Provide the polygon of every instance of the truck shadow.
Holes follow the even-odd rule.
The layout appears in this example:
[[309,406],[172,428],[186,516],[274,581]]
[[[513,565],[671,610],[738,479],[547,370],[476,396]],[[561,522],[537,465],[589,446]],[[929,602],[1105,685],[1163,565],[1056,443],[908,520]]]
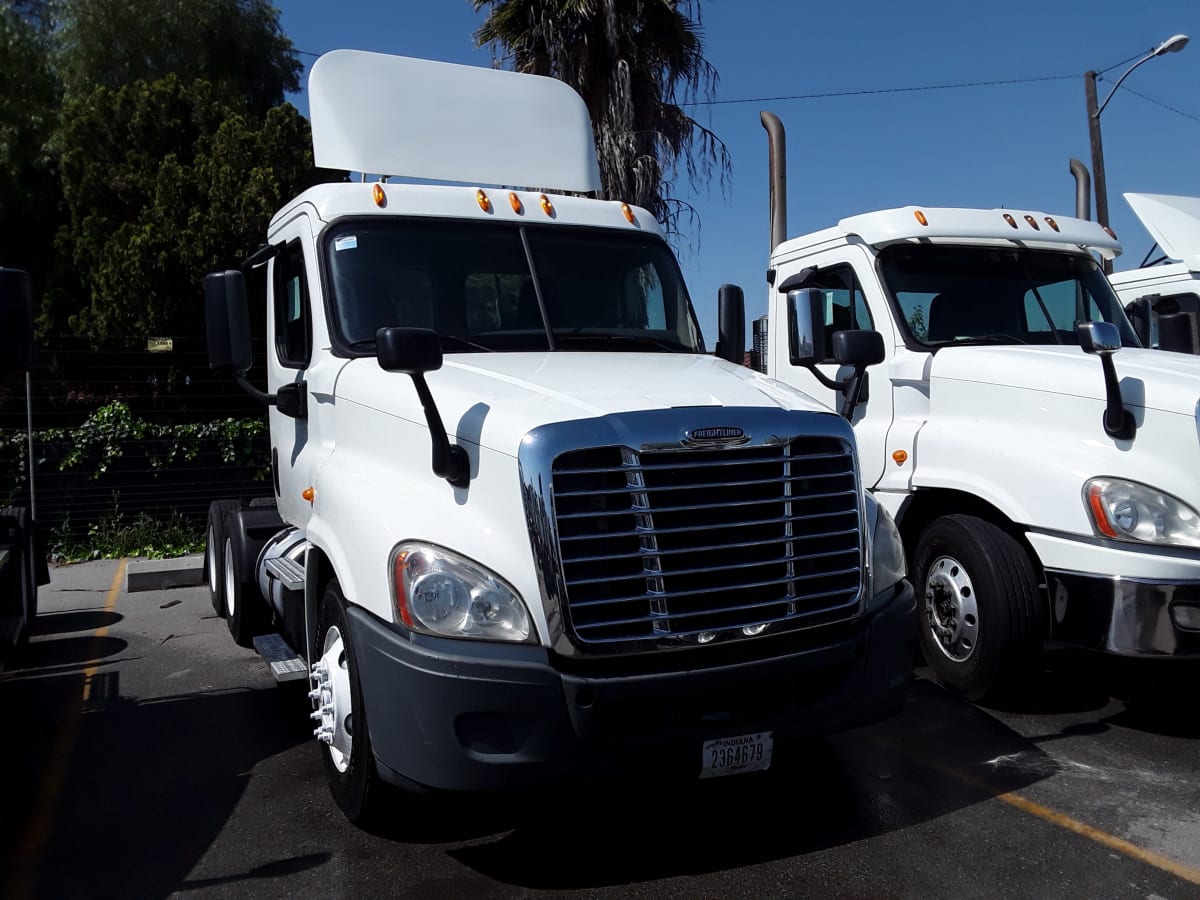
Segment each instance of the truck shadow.
[[32,637],[77,632],[90,632],[105,627],[110,627],[120,622],[124,617],[118,613],[106,610],[74,610],[76,611],[49,613],[41,612],[35,620],[31,632]]
[[[565,792],[528,795],[507,818],[508,828],[493,840],[447,849],[449,856],[490,879],[527,889],[563,890],[612,886],[662,878],[703,874],[807,854],[909,827],[1026,786],[1053,774],[1055,765],[1042,751],[979,709],[955,699],[928,682],[917,681],[902,713],[892,719],[827,739],[779,749],[771,772],[689,784],[663,784],[648,780],[605,783]],[[1017,753],[1043,764],[1016,769],[997,765],[995,760]],[[505,824],[505,816],[492,809],[493,825]]]
[[1187,713],[1179,698],[1196,696],[1200,691],[1200,665],[1191,660],[1122,658],[1064,648],[1046,653],[1041,668],[1029,684],[1008,697],[989,701],[980,705],[997,712],[1028,716],[1055,715],[1075,713],[1099,713],[1095,720],[1075,728],[1088,728],[1088,733],[1100,733],[1114,726],[1173,737],[1200,737],[1200,721]]
[[[45,762],[31,767],[8,763],[8,772],[26,771],[14,796],[7,788],[0,870],[16,872],[16,887],[27,886],[29,895],[51,897],[164,897],[177,890],[209,847],[217,840],[244,794],[254,766],[311,738],[307,721],[272,688],[186,694],[144,701],[120,697],[114,670],[105,684],[98,684],[80,708],[83,675],[44,676],[0,684],[4,704],[24,721],[41,721],[40,737],[20,749],[23,758]],[[233,877],[203,880],[204,884],[268,878],[321,865],[329,854],[286,855]]]

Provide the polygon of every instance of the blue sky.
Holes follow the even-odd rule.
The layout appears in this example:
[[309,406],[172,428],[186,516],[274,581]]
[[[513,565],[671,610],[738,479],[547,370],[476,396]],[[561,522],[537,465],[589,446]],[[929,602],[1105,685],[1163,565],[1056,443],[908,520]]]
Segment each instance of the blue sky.
[[[715,99],[731,102],[689,108],[727,144],[734,165],[729,187],[681,184],[676,194],[697,208],[701,228],[680,245],[681,264],[705,332],[714,341],[717,288],[728,281],[745,288],[748,321],[765,312],[767,244],[767,151],[758,111],[768,109],[782,118],[788,137],[789,237],[832,225],[844,216],[901,205],[1010,207],[1073,215],[1075,187],[1067,163],[1074,156],[1091,167],[1083,72],[1107,70],[1098,87],[1101,102],[1119,77],[1139,56],[1177,32],[1193,37],[1186,49],[1150,60],[1131,74],[1101,114],[1111,224],[1126,248],[1115,269],[1137,267],[1153,244],[1120,195],[1125,191],[1200,195],[1200,4],[1193,0],[1094,1],[1016,0],[990,4],[943,0],[814,4],[783,0],[707,0],[700,6],[706,55],[721,76]],[[299,50],[313,53],[352,48],[486,66],[493,60],[490,50],[475,48],[472,35],[480,20],[467,0],[339,0],[277,0],[283,28]],[[761,99],[995,81],[1018,83],[802,99]],[[291,98],[307,114],[305,97]]]

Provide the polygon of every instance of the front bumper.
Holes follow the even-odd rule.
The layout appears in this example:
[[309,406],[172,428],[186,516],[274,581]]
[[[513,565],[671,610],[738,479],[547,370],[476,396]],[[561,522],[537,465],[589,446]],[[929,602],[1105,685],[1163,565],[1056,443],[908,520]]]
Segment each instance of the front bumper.
[[825,641],[764,658],[711,667],[607,676],[567,673],[555,668],[545,648],[431,639],[400,630],[354,607],[347,612],[355,644],[372,744],[380,776],[401,786],[466,791],[538,786],[626,771],[650,771],[691,775],[699,773],[703,740],[773,730],[776,741],[837,732],[894,714],[902,706],[912,672],[914,593],[905,580],[869,618],[848,629],[828,628]]
[[1046,574],[1053,616],[1052,639],[1076,646],[1130,656],[1172,656],[1200,658],[1200,631],[1179,627],[1180,610],[1190,607],[1200,610],[1200,581],[1165,582],[1072,572],[1047,570]]

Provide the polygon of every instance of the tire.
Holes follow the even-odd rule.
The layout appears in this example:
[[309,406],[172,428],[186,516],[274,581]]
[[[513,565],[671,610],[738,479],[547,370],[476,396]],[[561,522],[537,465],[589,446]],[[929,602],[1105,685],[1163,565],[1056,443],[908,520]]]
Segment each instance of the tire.
[[234,536],[228,533],[225,538],[223,561],[223,588],[227,624],[231,635],[238,645],[251,648],[255,637],[268,633],[271,619],[265,599],[261,597],[253,570],[253,562],[243,559],[242,542],[234,540]]
[[376,771],[363,699],[357,659],[346,618],[346,600],[338,583],[335,579],[326,586],[319,609],[316,646],[319,656],[310,673],[310,685],[319,742],[328,784],[334,800],[351,822],[361,826],[378,823],[391,795]]
[[997,695],[1016,687],[1037,661],[1048,632],[1048,612],[1029,553],[1012,535],[989,521],[971,515],[949,515],[936,519],[921,532],[914,554],[912,573],[918,600],[917,607],[919,643],[926,662],[940,683],[952,692],[974,701]]
[[223,564],[226,533],[226,518],[229,513],[238,509],[241,504],[236,500],[218,500],[211,503],[208,511],[206,549],[204,561],[207,585],[213,610],[219,617],[224,617],[226,613],[224,585],[224,568]]

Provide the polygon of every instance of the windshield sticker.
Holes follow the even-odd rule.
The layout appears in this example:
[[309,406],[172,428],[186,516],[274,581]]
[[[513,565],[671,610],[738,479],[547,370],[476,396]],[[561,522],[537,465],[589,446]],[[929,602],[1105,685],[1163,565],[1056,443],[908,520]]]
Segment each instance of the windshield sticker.
[[336,238],[334,245],[335,252],[357,248],[357,237],[353,235]]

